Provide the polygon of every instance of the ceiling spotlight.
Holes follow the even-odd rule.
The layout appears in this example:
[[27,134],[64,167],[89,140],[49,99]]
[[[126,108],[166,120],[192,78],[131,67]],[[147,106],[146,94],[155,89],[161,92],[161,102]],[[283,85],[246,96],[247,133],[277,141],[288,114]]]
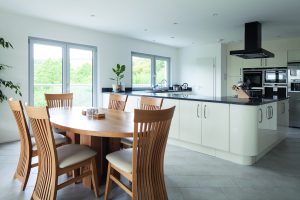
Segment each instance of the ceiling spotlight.
[[224,39],[220,38],[222,39],[218,39],[218,43],[220,43],[224,41]]
[[172,36],[169,38],[173,39],[176,37]]
[[149,29],[144,29],[145,32],[149,31],[147,30]]
[[215,17],[219,15],[218,13],[213,13],[212,16]]
[[90,17],[95,17],[95,15],[93,14],[91,14]]
[[152,42],[156,42],[156,40],[152,40]]
[[176,25],[179,23],[177,22],[172,23],[175,25]]

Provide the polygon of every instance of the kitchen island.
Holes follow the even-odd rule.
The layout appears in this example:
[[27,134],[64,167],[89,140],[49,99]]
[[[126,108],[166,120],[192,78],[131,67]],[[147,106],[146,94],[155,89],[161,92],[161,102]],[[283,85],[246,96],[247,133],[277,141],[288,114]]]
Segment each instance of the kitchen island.
[[[244,165],[251,165],[257,161],[281,141],[286,138],[289,119],[289,101],[287,98],[275,99],[277,98],[269,99],[260,98],[248,99],[240,99],[232,97],[218,97],[216,98],[193,95],[189,92],[159,93],[154,93],[139,91],[128,92],[123,93],[129,95],[125,111],[130,112],[139,107],[140,96],[164,98],[163,108],[167,108],[172,106],[176,107],[170,130],[168,143],[186,148]],[[103,106],[107,108],[109,93],[103,93]]]

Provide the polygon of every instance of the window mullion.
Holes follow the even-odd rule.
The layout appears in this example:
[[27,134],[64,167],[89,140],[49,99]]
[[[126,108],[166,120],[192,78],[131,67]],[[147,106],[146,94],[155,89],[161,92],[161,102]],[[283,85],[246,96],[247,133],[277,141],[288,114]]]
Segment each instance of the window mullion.
[[68,45],[64,45],[63,50],[63,93],[66,93],[70,91],[70,60],[69,51],[69,47]]
[[152,85],[155,86],[157,85],[156,80],[156,63],[155,65],[156,61],[154,56],[152,56],[151,59],[151,77]]

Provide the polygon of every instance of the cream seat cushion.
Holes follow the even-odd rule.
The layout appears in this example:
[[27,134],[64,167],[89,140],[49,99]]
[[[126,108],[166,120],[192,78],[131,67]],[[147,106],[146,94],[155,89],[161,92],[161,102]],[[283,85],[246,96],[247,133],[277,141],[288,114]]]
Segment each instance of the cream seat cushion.
[[[67,143],[67,138],[64,136],[60,134],[53,132],[53,135],[55,142],[56,145],[60,145],[66,143]],[[34,137],[31,138],[32,144],[32,148],[33,150],[37,150],[36,142],[35,141]]]
[[125,149],[111,153],[106,156],[106,158],[109,162],[117,167],[127,173],[132,173],[132,148],[128,149]]
[[122,143],[129,146],[133,146],[133,138],[131,137],[127,138],[123,138],[121,139],[121,143]]
[[59,168],[63,168],[79,163],[95,156],[97,153],[88,147],[83,145],[75,144],[68,144],[57,148],[57,150],[58,164]]

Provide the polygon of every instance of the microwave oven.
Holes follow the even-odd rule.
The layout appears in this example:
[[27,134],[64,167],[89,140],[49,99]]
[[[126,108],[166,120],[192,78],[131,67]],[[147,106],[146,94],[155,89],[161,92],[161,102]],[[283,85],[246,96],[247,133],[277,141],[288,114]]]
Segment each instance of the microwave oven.
[[263,71],[261,70],[243,70],[243,81],[245,85],[249,88],[258,87],[263,87]]
[[285,69],[275,70],[277,69],[273,69],[271,70],[267,70],[265,71],[264,82],[266,83],[283,84],[287,84],[288,77],[287,70]]

